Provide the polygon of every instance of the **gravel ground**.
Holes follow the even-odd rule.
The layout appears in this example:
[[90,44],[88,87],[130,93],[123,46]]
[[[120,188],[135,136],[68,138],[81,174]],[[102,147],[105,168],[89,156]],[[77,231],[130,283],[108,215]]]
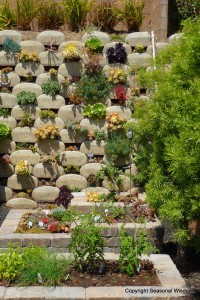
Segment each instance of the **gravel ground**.
[[[196,256],[192,253],[187,260],[187,264],[179,269],[187,284],[191,289],[193,293],[193,299],[196,300],[200,300],[200,255]],[[170,234],[170,230],[166,227],[164,241],[166,242],[165,253],[169,254],[174,261],[175,261],[175,257],[176,249],[172,243],[171,240]],[[10,209],[5,206],[3,203],[0,207],[0,227],[7,215]]]

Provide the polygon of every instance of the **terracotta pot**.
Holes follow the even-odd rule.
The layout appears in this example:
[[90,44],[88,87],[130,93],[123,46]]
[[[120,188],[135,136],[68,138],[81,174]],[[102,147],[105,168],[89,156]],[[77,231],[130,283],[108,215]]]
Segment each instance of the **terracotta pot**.
[[200,220],[192,220],[188,222],[188,230],[189,230],[191,235],[193,235],[200,236]]

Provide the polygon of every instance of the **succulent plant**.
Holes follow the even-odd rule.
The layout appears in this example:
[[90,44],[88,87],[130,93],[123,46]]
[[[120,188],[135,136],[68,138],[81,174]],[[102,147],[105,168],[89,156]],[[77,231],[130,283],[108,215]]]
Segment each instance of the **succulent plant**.
[[55,201],[58,206],[62,205],[63,207],[67,208],[70,202],[73,198],[74,197],[71,193],[69,189],[65,186],[62,186],[58,189],[60,190],[59,195],[55,200]]

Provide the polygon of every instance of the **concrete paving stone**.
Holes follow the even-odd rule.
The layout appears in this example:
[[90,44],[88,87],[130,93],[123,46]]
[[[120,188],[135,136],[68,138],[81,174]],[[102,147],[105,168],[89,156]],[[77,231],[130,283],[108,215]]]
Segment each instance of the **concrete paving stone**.
[[14,174],[8,178],[7,186],[12,189],[17,189],[21,190],[26,189],[33,189],[37,187],[38,187],[38,179],[36,177],[29,175],[18,175]]
[[37,152],[33,152],[30,150],[16,150],[18,151],[14,151],[10,156],[10,160],[13,165],[15,165],[21,160],[26,160],[30,163],[28,164],[34,165],[40,162],[40,156]]
[[12,40],[18,43],[20,43],[22,40],[22,34],[17,31],[13,30],[4,30],[0,31],[0,45],[3,45],[4,40],[7,38],[12,38]]
[[14,167],[10,164],[5,164],[7,165],[0,164],[0,178],[4,177],[8,177],[14,174]]
[[[155,47],[156,55],[159,53],[169,45],[168,43],[161,42],[157,42],[159,43],[156,43],[156,49]],[[147,49],[146,53],[152,56],[153,54],[153,49],[152,45],[149,45]]]
[[42,89],[38,84],[32,83],[19,83],[21,84],[17,84],[13,89],[12,94],[15,95],[16,95],[22,91],[27,91],[34,92],[36,95],[36,97],[40,96],[42,93]]
[[5,186],[0,186],[0,202],[6,202],[12,198],[13,193],[11,189]]
[[135,53],[128,55],[128,63],[130,66],[133,65],[137,67],[148,67],[150,65],[151,59],[152,58],[151,55],[144,53]]
[[4,296],[6,292],[6,288],[4,287],[0,287],[0,300],[3,300],[4,298]]
[[85,154],[101,155],[105,155],[105,142],[103,141],[99,142],[95,141],[88,141],[90,140],[83,142],[80,147],[80,151]]
[[87,178],[91,175],[96,175],[98,171],[100,171],[104,165],[105,164],[99,163],[90,163],[83,165],[80,169],[80,175],[85,176],[83,177]]
[[62,64],[61,64],[58,69],[58,73],[65,77],[69,77],[67,76],[74,77],[80,77],[83,70],[83,66],[84,67],[82,63],[80,62],[66,62]]
[[92,287],[86,288],[86,300],[125,300],[127,299],[127,295],[125,292],[125,291],[124,287],[119,286],[113,287],[108,286],[110,287]]
[[36,286],[35,287],[29,286],[31,287],[8,287],[5,294],[4,300],[40,300],[45,299],[45,295],[46,287],[42,287]]
[[52,97],[48,95],[42,94],[41,96],[37,97],[37,103],[39,108],[44,109],[58,109],[63,106],[65,105],[65,100],[62,96],[58,95]]
[[101,194],[109,194],[109,190],[103,187],[86,187],[88,188],[81,190],[85,192],[86,192],[86,193],[91,191],[94,192]]
[[16,65],[15,70],[16,74],[20,76],[25,76],[25,74],[31,72],[31,73],[33,77],[37,77],[39,75],[44,73],[44,66],[41,64],[39,63],[21,62]]
[[119,247],[120,245],[120,238],[118,237],[107,237],[109,238],[104,238],[105,244],[107,247]]
[[180,286],[178,285],[186,286],[186,284],[184,280],[181,276],[181,275],[177,269],[166,269],[162,271],[159,271],[157,274],[157,275],[163,287],[164,286]]
[[132,47],[134,46],[134,47],[138,45],[143,45],[145,47],[149,46],[151,44],[150,37],[148,32],[132,32],[134,33],[129,33],[125,38],[125,43],[126,43]]
[[64,42],[61,44],[60,44],[58,48],[58,52],[62,52],[63,51],[65,46],[72,43],[73,44],[79,47],[79,48],[83,48],[85,47],[85,43],[80,41],[69,40],[69,41]]
[[59,130],[63,129],[65,125],[63,120],[61,118],[57,117],[54,119],[45,119],[37,118],[34,123],[34,128],[36,128],[37,129],[46,125],[51,125],[58,126]]
[[33,244],[39,246],[41,246],[50,247],[51,243],[51,235],[50,233],[48,234],[23,234],[22,237],[22,246],[24,247],[30,245],[28,244]]
[[90,131],[90,130],[94,131],[95,130],[104,130],[105,132],[106,128],[106,124],[105,119],[97,121],[97,120],[86,118],[84,118],[80,123],[80,125],[86,128]]
[[10,234],[14,232],[15,232],[15,231],[17,227],[18,226],[3,226],[3,224],[0,228],[0,233],[6,234]]
[[56,140],[47,139],[45,140],[41,140],[36,143],[35,146],[37,149],[39,154],[51,154],[52,152],[52,151],[56,153],[60,153],[64,151],[65,150],[65,146],[63,142]]
[[44,296],[45,294],[45,299],[52,300],[85,300],[85,288],[79,287],[49,287],[51,288],[46,288],[45,291]]
[[17,226],[19,222],[19,221],[18,217],[16,220],[15,218],[9,219],[11,218],[8,219],[6,218],[3,223],[2,226],[9,226],[7,227],[12,226]]
[[15,118],[15,120],[21,120],[25,112],[29,114],[30,114],[31,121],[32,120],[34,120],[39,117],[41,110],[39,107],[33,104],[29,105],[23,105],[25,106],[18,105],[14,106],[11,111],[11,117]]
[[[107,49],[111,47],[115,47],[116,44],[120,42],[110,42],[112,43],[108,43],[104,46],[103,50],[103,54],[106,55],[107,51]],[[127,55],[131,54],[132,52],[131,46],[130,45],[126,43],[123,43],[122,42],[123,46],[126,50]]]
[[14,247],[22,246],[22,240],[23,234],[14,234],[14,233],[7,235],[9,234],[4,233],[0,233],[0,248],[8,248],[9,244],[13,244],[11,245]]
[[85,188],[86,188],[87,184],[87,180],[83,176],[75,174],[67,174],[62,176],[61,176],[57,179],[56,184],[57,187],[61,187],[63,185],[69,186],[67,187],[71,189],[77,188],[81,190]]
[[21,80],[20,79],[19,75],[15,73],[11,72],[9,75],[10,79],[9,87],[13,87],[18,84],[19,84]]
[[7,215],[6,218],[7,219],[14,219],[12,218],[20,220],[21,217],[23,213],[24,213],[28,210],[24,209],[10,209],[10,210]]
[[68,247],[71,241],[71,234],[61,233],[55,234],[57,233],[53,234],[52,233],[51,243],[51,247],[60,248]]
[[86,139],[86,137],[85,137],[79,133],[74,132],[73,130],[64,129],[63,128],[60,132],[61,139],[63,143],[69,143],[67,144],[77,143],[81,143],[85,141]]
[[11,131],[11,135],[14,142],[23,142],[32,143],[36,142],[36,138],[34,134],[36,132],[36,128],[22,127],[16,127]]
[[85,33],[82,38],[82,40],[85,44],[86,42],[86,41],[92,37],[95,37],[99,39],[103,44],[104,45],[108,44],[109,42],[110,44],[110,37],[107,33],[99,31],[93,31],[89,33]]
[[8,139],[2,139],[4,140],[0,141],[0,152],[3,153],[7,153],[9,154],[16,150],[16,146],[15,142],[7,138]]
[[64,58],[61,53],[55,52],[44,51],[39,53],[40,63],[44,66],[55,67],[59,67],[62,63],[63,65],[64,59]]
[[60,159],[62,166],[80,166],[80,167],[86,164],[87,162],[87,156],[84,154],[78,151],[65,151],[60,154]]
[[0,106],[4,108],[11,108],[16,105],[18,104],[16,96],[8,93],[0,93]]
[[118,236],[118,226],[117,228],[116,224],[110,224],[109,227],[107,223],[100,223],[100,227],[102,227],[101,231],[101,235],[104,237],[114,237]]
[[[51,76],[47,73],[43,73],[39,75],[38,75],[36,79],[36,84],[40,85],[40,87],[43,83],[47,83],[50,79],[51,81]],[[60,83],[61,84],[65,79],[65,77],[59,74],[57,74],[53,80]],[[58,96],[57,95],[55,96],[49,96],[51,99],[56,100],[54,99]],[[42,95],[40,96],[42,96],[46,95],[44,94]]]
[[2,51],[0,51],[0,66],[5,67],[5,66],[14,67],[18,62],[17,56],[12,55],[10,54],[6,54],[6,52]]
[[6,118],[5,118],[1,116],[0,117],[0,123],[6,123],[9,127],[11,130],[15,128],[17,124],[16,120],[11,116],[9,116]]
[[26,50],[28,52],[34,52],[39,53],[44,51],[44,45],[41,43],[37,41],[33,40],[26,40],[21,42],[20,41],[20,45],[22,50]]
[[18,209],[20,208],[25,209],[23,208],[30,209],[37,208],[37,203],[34,201],[30,199],[26,198],[14,198],[7,201],[6,206],[12,208],[18,208]]
[[64,171],[62,166],[59,166],[52,163],[37,163],[33,168],[32,173],[35,177],[40,178],[50,178],[64,175]]
[[50,41],[50,43],[54,43],[54,45],[59,45],[65,41],[65,37],[63,33],[59,31],[50,30],[46,30],[46,31],[41,32],[37,35],[36,40],[44,45],[48,45]]
[[55,199],[58,197],[59,193],[59,189],[57,187],[49,186],[40,186],[42,187],[35,188],[32,193],[32,198],[37,202],[55,202]]
[[80,121],[84,118],[82,112],[83,114],[83,106],[79,105],[65,105],[60,108],[58,112],[58,117],[59,117],[65,121],[75,121],[79,122]]
[[132,113],[130,109],[122,106],[118,106],[114,105],[116,106],[107,107],[106,110],[107,115],[111,114],[112,113],[117,113],[119,114],[128,121],[130,118],[131,120],[132,114]]

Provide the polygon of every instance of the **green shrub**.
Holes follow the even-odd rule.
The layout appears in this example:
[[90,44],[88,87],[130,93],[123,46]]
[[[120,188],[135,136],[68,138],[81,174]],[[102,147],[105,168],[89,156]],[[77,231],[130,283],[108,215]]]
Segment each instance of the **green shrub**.
[[121,156],[125,156],[130,154],[132,145],[132,141],[131,141],[126,137],[126,133],[124,131],[120,132],[109,131],[107,135],[105,148],[105,152],[111,160],[116,161],[117,158]]
[[103,44],[98,38],[94,37],[90,38],[92,39],[87,40],[86,44],[85,42],[85,47],[86,47],[93,53],[101,53],[104,45]]
[[[179,243],[192,245],[193,238],[190,235],[188,229],[188,220],[200,219],[200,206],[199,202],[200,190],[200,182],[199,178],[200,170],[200,145],[199,140],[200,124],[199,120],[200,110],[200,66],[199,62],[200,44],[200,38],[199,34],[200,26],[200,17],[196,20],[189,20],[184,24],[183,37],[175,44],[170,46],[159,55],[156,61],[156,65],[157,69],[150,72],[142,73],[139,77],[141,82],[148,88],[152,96],[150,101],[140,101],[135,108],[135,117],[137,120],[133,127],[135,134],[135,150],[138,168],[141,175],[147,182],[146,188],[148,201],[151,206],[155,208],[160,218],[167,219],[176,231],[176,239]],[[168,64],[171,68],[167,68]]]
[[20,127],[26,127],[24,126],[32,127],[34,122],[31,118],[31,115],[29,113],[25,112],[20,121],[18,125]]
[[106,114],[106,106],[104,104],[100,103],[97,103],[93,105],[89,105],[85,107],[84,106],[83,115],[85,117],[86,117],[98,120],[105,118]]
[[50,110],[42,110],[40,113],[40,118],[43,119],[55,119],[57,115],[52,111]]
[[5,123],[0,123],[0,141],[8,137],[10,133],[10,129],[8,125]]
[[56,81],[50,80],[46,83],[43,83],[41,87],[42,87],[42,89],[43,93],[47,95],[54,96],[60,92],[61,87],[59,83]]
[[34,104],[36,101],[36,94],[34,92],[26,91],[21,91],[21,92],[17,94],[17,98],[18,104],[24,106],[22,105],[27,105]]
[[9,117],[11,113],[10,109],[8,108],[0,108],[0,116],[1,116],[5,118]]

